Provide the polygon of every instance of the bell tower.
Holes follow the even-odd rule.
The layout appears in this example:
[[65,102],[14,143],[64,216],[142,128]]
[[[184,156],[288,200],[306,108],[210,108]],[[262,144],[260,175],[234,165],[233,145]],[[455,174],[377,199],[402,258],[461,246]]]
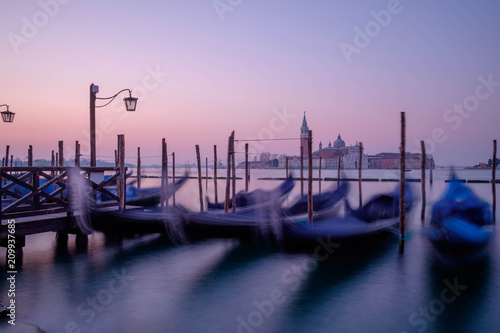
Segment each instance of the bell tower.
[[[302,125],[300,129],[301,130],[300,139],[300,147],[303,147],[303,152],[305,159],[308,155],[308,136],[309,126],[308,128],[306,117],[304,111],[304,115]],[[299,149],[299,153],[300,155],[300,151]]]

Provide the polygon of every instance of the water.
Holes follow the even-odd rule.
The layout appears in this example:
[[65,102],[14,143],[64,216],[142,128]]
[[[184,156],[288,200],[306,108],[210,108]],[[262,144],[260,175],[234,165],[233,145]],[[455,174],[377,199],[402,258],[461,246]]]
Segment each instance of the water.
[[[58,253],[53,232],[27,237],[22,270],[17,274],[16,295],[18,321],[35,325],[47,332],[335,332],[497,332],[500,317],[499,246],[496,238],[487,258],[468,270],[446,269],[436,263],[430,245],[419,232],[421,228],[419,202],[408,218],[408,229],[411,236],[406,242],[404,255],[398,255],[398,238],[390,234],[380,241],[367,243],[354,250],[344,243],[334,250],[326,261],[317,261],[307,254],[288,254],[273,250],[264,245],[245,245],[229,240],[213,240],[190,245],[172,246],[154,235],[125,241],[120,245],[106,245],[103,235],[96,233],[90,237],[88,251],[83,253],[75,249],[74,236],[70,236],[67,253]],[[257,181],[258,177],[276,177],[285,175],[283,170],[252,170],[251,188],[272,188],[279,183],[275,181]],[[199,207],[196,180],[191,180],[178,194],[176,200],[194,209]],[[430,204],[442,194],[448,172],[435,171],[433,187],[428,186],[427,194]],[[364,182],[363,197],[366,201],[372,194],[393,189],[398,183]],[[489,179],[490,173],[485,170],[458,170],[459,179]],[[363,170],[363,178],[398,178],[398,171]],[[481,198],[491,202],[491,184],[469,184]],[[353,206],[357,205],[357,184],[353,182],[349,198]],[[0,300],[6,299],[8,287],[6,280],[0,281]],[[159,179],[144,179],[144,186],[158,185]],[[219,180],[219,198],[223,198],[224,180]],[[323,171],[323,177],[336,177],[336,171]],[[301,185],[297,184],[290,197],[300,194]],[[213,199],[213,180],[209,180],[209,197]],[[346,177],[357,177],[357,170],[346,171]],[[407,172],[408,177],[419,178],[420,172]],[[322,182],[323,191],[336,182]],[[420,183],[414,183],[413,188],[419,194]],[[238,189],[244,186],[240,179]]]

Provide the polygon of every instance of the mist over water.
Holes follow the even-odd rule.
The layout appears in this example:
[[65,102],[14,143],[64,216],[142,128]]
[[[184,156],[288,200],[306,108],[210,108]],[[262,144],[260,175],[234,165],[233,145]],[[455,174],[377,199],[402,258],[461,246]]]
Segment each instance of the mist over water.
[[[341,332],[497,332],[500,315],[500,247],[496,236],[487,256],[472,268],[445,268],[436,260],[430,243],[420,233],[423,227],[420,218],[420,183],[412,183],[416,199],[415,207],[408,215],[408,238],[403,256],[398,254],[398,238],[390,233],[380,240],[367,242],[356,248],[343,244],[333,250],[327,261],[316,261],[310,254],[281,252],[263,244],[244,244],[231,240],[213,240],[184,245],[174,246],[155,235],[126,240],[120,245],[107,245],[103,235],[97,232],[90,235],[87,252],[76,251],[74,236],[70,235],[67,251],[57,251],[54,233],[27,236],[22,269],[17,274],[17,321],[36,325],[46,332]],[[285,177],[285,170],[251,170],[250,189],[272,189],[281,182],[258,180],[259,177]],[[199,209],[197,180],[191,179],[176,195],[176,202],[193,209]],[[434,171],[434,184],[427,185],[428,217],[433,204],[443,193],[448,171]],[[363,182],[363,202],[377,193],[392,191],[399,184],[395,182]],[[486,180],[491,178],[490,170],[457,170],[458,178]],[[363,178],[399,178],[398,170],[363,170]],[[491,203],[491,184],[468,184],[479,197]],[[351,186],[349,200],[353,208],[357,206],[358,186]],[[7,297],[8,284],[3,278],[0,282],[0,301]],[[298,182],[284,205],[291,203],[301,193]],[[143,187],[159,186],[159,179],[144,178]],[[322,170],[322,177],[336,177],[336,170]],[[408,178],[420,178],[420,170],[405,173]],[[208,195],[213,201],[213,180],[208,180]],[[323,191],[336,186],[336,182],[322,182]],[[346,170],[345,177],[357,178],[357,170]],[[219,198],[223,198],[224,180],[219,180]],[[237,191],[244,188],[243,180],[238,180]],[[245,170],[237,170],[237,176],[243,175]],[[315,181],[314,192],[319,189]]]

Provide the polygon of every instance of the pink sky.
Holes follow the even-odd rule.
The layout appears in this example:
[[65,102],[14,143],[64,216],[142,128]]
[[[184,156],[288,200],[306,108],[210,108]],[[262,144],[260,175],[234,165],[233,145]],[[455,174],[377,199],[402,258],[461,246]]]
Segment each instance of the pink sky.
[[[88,1],[84,2],[44,0],[7,3],[0,13],[0,74],[0,104],[7,103],[17,115],[13,124],[1,123],[1,147],[9,144],[14,155],[24,160],[30,143],[34,146],[35,158],[48,158],[60,139],[70,148],[77,139],[85,146],[89,124],[89,86],[92,82],[100,86],[100,97],[110,96],[124,88],[131,88],[139,99],[137,112],[126,114],[119,95],[118,102],[97,111],[98,130],[105,131],[97,147],[97,156],[113,156],[117,134],[125,134],[128,160],[133,163],[138,145],[147,159],[142,163],[156,163],[161,151],[161,138],[166,137],[170,151],[176,151],[179,163],[195,161],[195,144],[200,144],[203,156],[211,157],[214,143],[218,145],[220,157],[225,156],[228,135],[234,129],[239,139],[269,135],[269,128],[275,138],[298,137],[304,110],[313,133],[315,148],[321,139],[325,145],[340,133],[348,145],[363,140],[367,154],[399,150],[399,111],[407,111],[408,151],[418,151],[417,141],[425,139],[438,164],[471,165],[492,157],[492,140],[498,137],[500,94],[499,47],[491,41],[498,40],[500,6],[494,1],[467,4],[400,1],[398,14],[392,14],[390,22],[348,61],[340,46],[344,43],[355,45],[356,27],[365,28],[374,18],[370,11],[380,12],[389,8],[388,1],[360,1],[355,5],[322,0],[312,6],[309,2],[296,0],[285,3],[244,2],[220,16],[211,2],[170,1],[141,3]],[[446,112],[456,104],[472,102],[478,88],[490,76],[493,84],[479,89],[483,97],[471,112]],[[268,143],[258,150],[292,154],[298,154],[298,141]],[[289,122],[276,125],[276,111],[289,113]],[[39,25],[36,32],[26,35],[26,22]],[[27,41],[19,44],[11,42],[14,35]]]

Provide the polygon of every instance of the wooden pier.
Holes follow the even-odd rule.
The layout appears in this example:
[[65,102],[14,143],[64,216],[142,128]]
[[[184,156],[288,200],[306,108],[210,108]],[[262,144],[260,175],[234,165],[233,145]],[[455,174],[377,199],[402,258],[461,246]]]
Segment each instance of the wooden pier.
[[[77,226],[76,219],[79,213],[72,203],[71,197],[76,192],[71,187],[72,182],[70,177],[79,176],[80,181],[84,182],[83,187],[89,191],[83,195],[95,198],[100,194],[109,197],[110,201],[99,205],[111,209],[125,209],[125,178],[126,169],[122,167],[34,167],[0,167],[0,174],[2,184],[0,191],[0,197],[3,198],[0,211],[0,246],[6,247],[8,235],[8,221],[15,220],[15,234],[17,250],[21,255],[25,242],[25,237],[29,235],[47,232],[57,232],[58,243],[66,241],[68,234],[76,234],[77,246],[85,247],[88,241],[87,231],[81,229]],[[103,177],[106,172],[108,177]]]

